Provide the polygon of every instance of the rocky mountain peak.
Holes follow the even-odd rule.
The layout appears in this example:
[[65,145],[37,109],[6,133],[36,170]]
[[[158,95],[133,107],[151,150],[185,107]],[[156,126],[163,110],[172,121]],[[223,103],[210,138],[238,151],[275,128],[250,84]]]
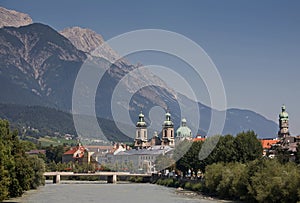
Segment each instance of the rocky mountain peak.
[[71,28],[66,28],[59,33],[61,34],[71,41],[74,46],[78,49],[85,52],[90,53],[96,49],[98,47],[102,45],[104,41],[101,35],[98,34],[94,31],[89,29],[78,27],[69,27]]
[[[77,49],[82,51],[92,56],[103,58],[111,62],[113,62],[116,60],[120,59],[120,56],[107,44],[105,42],[102,36],[94,31],[89,29],[78,27],[71,27],[69,28],[65,28],[64,30],[60,31],[60,34],[67,38]],[[122,59],[120,60],[124,63],[127,63],[126,60]]]
[[4,27],[5,26],[14,27],[18,27],[28,25],[33,23],[32,19],[31,18],[28,14],[21,13],[14,10],[9,10],[5,8],[1,7],[0,8],[0,28]]
[[[122,83],[126,89],[130,92],[134,92],[135,89],[139,89],[144,85],[146,80],[153,84],[157,84],[158,86],[163,87],[170,93],[172,97],[175,97],[175,92],[171,89],[159,78],[148,70],[139,71],[139,70],[132,72],[131,71],[139,68],[138,65],[133,65],[128,62],[126,58],[119,56],[117,52],[110,47],[104,40],[101,35],[92,30],[78,27],[70,27],[72,28],[67,28],[60,32],[60,34],[67,38],[78,49],[93,57],[99,58],[103,58],[116,65],[116,66],[109,71],[109,75],[113,78],[118,79],[118,80],[122,78],[130,72],[131,72],[130,79],[123,80]],[[155,100],[154,93],[159,94],[163,94],[163,92],[159,92],[154,88],[151,90],[145,90],[141,92],[142,96],[151,100]],[[155,103],[162,103],[163,107],[167,108],[165,103],[161,101],[156,99]],[[96,60],[93,62],[97,63]]]

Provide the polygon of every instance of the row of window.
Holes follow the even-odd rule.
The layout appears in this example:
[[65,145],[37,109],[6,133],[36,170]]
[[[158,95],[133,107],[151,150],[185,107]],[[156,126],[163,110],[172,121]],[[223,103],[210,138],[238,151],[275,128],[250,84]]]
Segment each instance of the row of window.
[[141,160],[153,160],[155,158],[152,156],[141,156]]

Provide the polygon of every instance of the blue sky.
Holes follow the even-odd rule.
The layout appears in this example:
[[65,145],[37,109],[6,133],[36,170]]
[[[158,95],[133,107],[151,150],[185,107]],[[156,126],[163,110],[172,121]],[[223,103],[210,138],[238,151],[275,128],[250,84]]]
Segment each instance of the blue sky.
[[300,92],[300,1],[253,0],[249,1],[217,1],[213,0],[205,1],[146,1],[142,0],[134,1],[83,1],[75,0],[71,1],[9,0],[1,0],[0,6],[30,14],[35,22],[41,22],[49,25],[57,30],[61,30],[66,27],[79,26],[92,29],[107,39],[131,30],[153,28],[170,30],[184,35],[196,42],[205,50],[215,63],[222,77],[226,91],[228,106],[253,110],[276,122],[282,104],[286,104],[290,117],[291,134],[300,134],[300,110],[299,106]]

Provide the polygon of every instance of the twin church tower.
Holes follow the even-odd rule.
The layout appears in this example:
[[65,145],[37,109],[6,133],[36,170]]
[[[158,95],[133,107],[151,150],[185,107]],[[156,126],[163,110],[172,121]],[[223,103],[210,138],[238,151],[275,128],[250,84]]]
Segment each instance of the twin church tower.
[[158,133],[155,133],[150,141],[148,141],[147,130],[147,125],[145,121],[145,118],[142,112],[139,115],[139,119],[136,125],[136,136],[134,146],[137,148],[144,148],[153,146],[158,145],[164,146],[175,147],[174,125],[171,119],[171,114],[168,112],[166,112],[165,117],[165,121],[163,122],[162,129],[162,136],[160,139],[157,134]]

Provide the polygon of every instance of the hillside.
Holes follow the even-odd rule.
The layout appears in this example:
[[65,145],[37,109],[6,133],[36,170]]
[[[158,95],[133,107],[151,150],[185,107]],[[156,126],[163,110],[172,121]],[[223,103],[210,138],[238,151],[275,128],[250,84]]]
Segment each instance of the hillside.
[[[52,108],[37,106],[26,106],[11,104],[0,104],[0,118],[10,121],[12,128],[17,128],[21,135],[26,128],[27,134],[28,135],[36,137],[45,136],[55,136],[59,133],[61,135],[68,134],[66,133],[76,135],[76,131],[74,126],[73,119],[72,115]],[[114,122],[105,119],[99,118],[98,121],[102,123],[103,129],[102,127],[103,132],[109,141],[129,142],[133,140],[114,128]],[[99,138],[100,136],[95,135],[93,138]]]

